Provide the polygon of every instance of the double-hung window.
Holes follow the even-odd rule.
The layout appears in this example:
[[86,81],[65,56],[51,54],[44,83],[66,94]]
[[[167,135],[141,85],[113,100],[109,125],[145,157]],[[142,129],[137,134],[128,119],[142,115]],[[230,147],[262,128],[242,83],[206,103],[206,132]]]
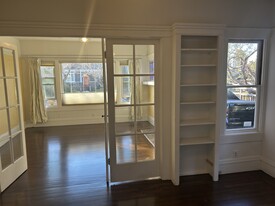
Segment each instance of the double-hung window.
[[232,40],[228,42],[227,61],[227,77],[226,81],[227,93],[226,120],[226,130],[239,129],[250,129],[257,128],[259,103],[261,90],[262,59],[263,47],[263,41],[259,40]]
[[41,79],[43,92],[44,96],[45,106],[46,108],[51,107],[56,107],[57,105],[56,91],[55,80],[55,68],[54,64],[47,64],[43,65],[43,63],[40,67]]

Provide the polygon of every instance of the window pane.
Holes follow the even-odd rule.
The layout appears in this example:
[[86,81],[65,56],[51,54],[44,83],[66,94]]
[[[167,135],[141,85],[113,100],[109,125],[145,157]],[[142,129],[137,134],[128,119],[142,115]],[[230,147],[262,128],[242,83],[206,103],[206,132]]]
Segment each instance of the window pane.
[[5,109],[1,110],[0,111],[1,122],[0,125],[0,139],[2,136],[6,136],[9,135],[8,124],[7,110]]
[[135,145],[135,135],[124,135],[126,136],[116,137],[116,158],[117,164],[121,164],[126,163],[135,162],[136,158]]
[[134,107],[132,106],[124,106],[122,107],[116,107],[115,110],[115,129],[116,135],[127,134],[131,134],[135,133],[134,122]]
[[3,171],[6,168],[11,164],[12,164],[12,159],[11,150],[10,141],[5,139],[4,141],[4,139],[0,139],[0,154],[2,169]]
[[54,85],[55,81],[54,83],[54,79],[50,78],[51,79],[46,78],[44,79],[42,79],[42,83],[43,85],[47,84],[51,84]]
[[44,66],[40,66],[40,67],[42,82],[42,86],[45,103],[44,103],[46,108],[50,107],[54,107],[57,106],[57,103],[55,91],[55,75],[54,71],[55,67],[52,65]]
[[137,104],[146,103],[154,103],[154,86],[153,81],[150,80],[152,76],[137,76],[136,79],[135,84],[136,82],[136,102]]
[[2,107],[6,107],[6,97],[4,87],[4,80],[2,79],[0,79],[0,109]]
[[43,85],[44,95],[45,95],[45,99],[54,99],[55,97],[55,89],[54,85]]
[[103,67],[102,63],[63,63],[61,64],[62,68],[62,72],[63,84],[64,93],[80,93],[85,92],[85,93],[89,92],[96,93],[103,92],[104,83],[103,80]]
[[14,160],[16,160],[20,158],[22,155],[23,157],[23,149],[22,144],[23,146],[22,138],[22,134],[20,133],[18,134],[14,137],[12,138],[13,148],[14,156]]
[[228,46],[227,72],[227,85],[256,85],[257,83],[257,71],[258,59],[259,43],[253,43],[245,42],[243,43],[229,43]]
[[42,66],[40,67],[41,71],[41,77],[44,78],[54,78],[54,66]]
[[3,49],[4,57],[4,61],[5,75],[11,77],[12,77],[16,76],[15,69],[14,58],[14,54],[13,50],[3,48],[5,49]]
[[124,74],[130,74],[129,65],[121,65],[121,73]]
[[18,104],[17,90],[16,85],[17,87],[16,82],[16,80],[14,79],[7,79],[6,81],[7,85],[7,89],[8,93],[7,92],[9,106],[14,106]]
[[117,105],[130,104],[134,104],[134,78],[129,76],[125,76],[121,77],[120,76],[118,77],[114,77],[115,96],[115,100],[116,100],[115,104]]
[[226,128],[228,129],[249,128],[253,128],[255,123],[255,108],[256,102],[257,90],[254,86],[249,88],[231,88],[227,89],[227,100],[226,121]]
[[154,143],[155,135],[153,134],[142,134],[136,136],[137,152],[137,160],[138,162],[154,160],[155,158],[155,150]]
[[[133,45],[115,45],[113,46],[114,60],[114,74],[133,74],[134,63],[133,62]],[[123,59],[125,60],[120,60]]]
[[136,74],[154,74],[154,45],[135,45],[135,49],[136,61],[135,65],[136,67]]
[[12,134],[13,134],[20,130],[21,128],[20,124],[19,111],[18,107],[13,107],[9,109],[10,119],[10,125]]
[[150,106],[138,106],[136,107],[136,111],[137,129],[138,131],[136,132],[143,133],[150,133],[154,132],[155,119],[154,118],[154,106],[152,105]]

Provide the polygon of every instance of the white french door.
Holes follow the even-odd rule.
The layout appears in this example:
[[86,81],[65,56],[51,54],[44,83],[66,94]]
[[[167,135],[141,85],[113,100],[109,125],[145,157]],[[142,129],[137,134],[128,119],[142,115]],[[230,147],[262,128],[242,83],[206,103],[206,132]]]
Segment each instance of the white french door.
[[106,39],[107,59],[108,95],[109,134],[110,166],[110,178],[111,182],[117,182],[131,180],[141,180],[154,177],[159,177],[159,148],[157,112],[158,111],[156,102],[157,96],[156,92],[157,82],[157,75],[158,61],[157,63],[158,42],[153,40],[130,40]]
[[23,123],[22,110],[20,91],[19,87],[20,87],[18,71],[18,61],[17,57],[15,53],[15,48],[8,48],[0,45],[0,182],[1,192],[4,190],[24,172],[27,168],[26,148],[25,141],[25,136]]

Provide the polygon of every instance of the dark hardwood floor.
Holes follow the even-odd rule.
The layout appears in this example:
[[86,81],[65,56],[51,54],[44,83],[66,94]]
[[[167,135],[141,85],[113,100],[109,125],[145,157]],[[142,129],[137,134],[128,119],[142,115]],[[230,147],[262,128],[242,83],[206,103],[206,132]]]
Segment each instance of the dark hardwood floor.
[[73,205],[82,206],[86,205],[99,206],[107,205],[126,206],[175,206],[179,205],[188,206],[204,206],[208,205],[223,206],[260,206],[275,205],[275,179],[260,171],[248,172],[225,175],[221,175],[219,182],[213,182],[209,175],[202,175],[182,177],[180,186],[174,186],[170,181],[154,180],[112,185],[108,188],[106,187],[105,170],[105,158],[103,136],[103,125],[84,125],[82,126],[52,127],[46,128],[32,128],[26,130],[26,137],[29,169],[14,183],[5,191],[0,196],[0,206],[7,206],[20,205],[40,206],[47,205],[52,206]]

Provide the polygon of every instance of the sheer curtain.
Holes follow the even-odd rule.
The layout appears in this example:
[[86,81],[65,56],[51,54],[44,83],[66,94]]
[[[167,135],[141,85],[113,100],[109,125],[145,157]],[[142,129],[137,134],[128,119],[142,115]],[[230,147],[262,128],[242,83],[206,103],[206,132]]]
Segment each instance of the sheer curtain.
[[41,82],[39,65],[40,67],[40,61],[36,58],[22,58],[21,60],[23,68],[24,66],[25,68],[24,69],[29,71],[30,91],[30,114],[31,122],[34,124],[47,122],[48,119],[46,109],[44,103],[44,99]]

